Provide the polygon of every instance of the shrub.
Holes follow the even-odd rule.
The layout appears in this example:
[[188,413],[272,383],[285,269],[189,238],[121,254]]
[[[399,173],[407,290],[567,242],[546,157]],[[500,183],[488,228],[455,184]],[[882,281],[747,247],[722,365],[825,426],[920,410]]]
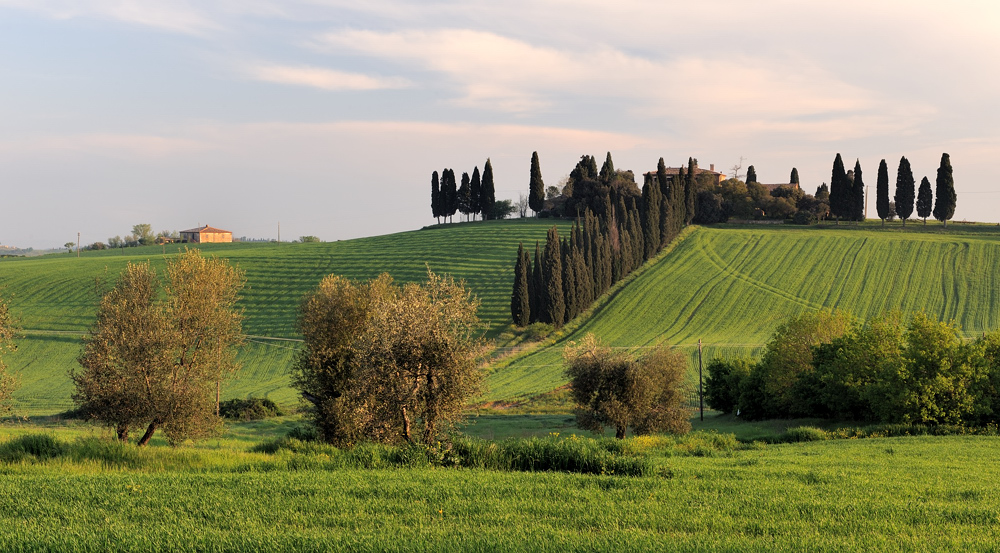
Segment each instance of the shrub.
[[715,358],[708,363],[707,368],[708,375],[705,381],[704,393],[706,402],[710,408],[726,413],[735,413],[739,407],[741,381],[748,376],[754,366],[752,360],[744,358],[732,360],[726,360],[719,358]]
[[616,428],[616,438],[623,439],[629,426],[638,434],[660,432],[685,433],[690,430],[689,414],[683,405],[685,396],[682,387],[688,363],[682,354],[664,347],[658,347],[638,360],[626,354],[613,352],[589,333],[579,346],[567,347],[565,354],[567,365],[566,373],[570,380],[571,394],[577,405],[577,423],[581,428],[602,433],[606,425]]
[[14,439],[0,445],[0,460],[7,462],[16,462],[31,457],[40,460],[46,460],[63,455],[66,451],[66,445],[50,434],[28,434]]
[[275,417],[284,415],[284,413],[271,399],[251,397],[246,399],[233,399],[221,402],[219,408],[220,416],[229,419],[245,421],[252,421]]

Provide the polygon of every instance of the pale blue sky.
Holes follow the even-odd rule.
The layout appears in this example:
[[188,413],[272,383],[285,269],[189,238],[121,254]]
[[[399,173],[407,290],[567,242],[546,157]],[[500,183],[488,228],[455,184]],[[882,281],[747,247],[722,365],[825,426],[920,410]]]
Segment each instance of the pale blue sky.
[[451,166],[459,175],[492,157],[500,198],[515,198],[527,188],[531,151],[538,150],[546,183],[556,184],[583,154],[613,154],[617,168],[652,170],[660,156],[674,166],[692,156],[727,172],[742,156],[764,182],[784,182],[795,165],[808,191],[829,179],[832,160],[839,151],[851,167],[859,157],[873,191],[878,160],[886,157],[893,175],[901,154],[909,158],[916,176],[933,178],[942,152],[952,154],[958,195],[957,220],[1000,221],[993,163],[1000,153],[1000,72],[1000,4],[993,2],[706,0],[695,2],[566,1],[434,2],[307,0],[152,1],[108,0],[0,0],[0,245],[58,247],[81,232],[84,244],[128,233],[134,223],[151,223],[156,230],[181,230],[206,223],[251,237],[274,237],[280,220],[284,240],[308,234],[332,240],[414,229],[430,223],[429,184],[431,171]]

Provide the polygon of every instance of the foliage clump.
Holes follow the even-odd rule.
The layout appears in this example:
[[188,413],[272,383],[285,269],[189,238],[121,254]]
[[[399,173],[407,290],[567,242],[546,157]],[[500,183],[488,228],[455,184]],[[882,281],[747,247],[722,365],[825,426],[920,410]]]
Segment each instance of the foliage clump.
[[16,383],[13,377],[6,372],[6,366],[3,362],[3,355],[16,350],[16,346],[14,339],[17,332],[17,328],[10,314],[6,301],[0,296],[0,415],[8,412],[11,408],[9,403]]
[[994,425],[1000,422],[1000,332],[992,332],[970,341],[962,341],[956,323],[935,321],[923,313],[916,313],[906,324],[897,312],[862,323],[845,316],[829,313],[825,315],[809,314],[792,319],[777,330],[768,345],[768,351],[760,362],[713,360],[708,367],[705,396],[710,407],[754,420],[784,417],[816,417],[910,425]]
[[96,322],[86,337],[79,361],[81,368],[70,373],[75,385],[73,398],[79,410],[89,417],[114,427],[119,440],[127,441],[131,428],[145,426],[145,432],[138,443],[145,446],[158,429],[163,429],[170,443],[209,435],[217,428],[216,404],[219,382],[238,369],[235,349],[242,341],[242,312],[235,305],[244,284],[243,273],[225,260],[202,257],[198,250],[189,250],[172,260],[168,260],[165,278],[162,284],[149,263],[128,264],[112,288],[102,296]]
[[479,304],[460,282],[428,272],[426,283],[397,286],[386,273],[366,283],[355,283],[336,275],[327,276],[302,302],[299,326],[306,343],[293,368],[293,384],[309,403],[310,416],[322,440],[343,447],[367,440],[387,443],[410,442],[432,443],[461,418],[466,401],[478,392],[485,373],[478,360],[485,344],[477,337],[481,326],[476,313]]
[[683,380],[688,366],[682,354],[662,346],[654,348],[646,355],[637,359],[625,353],[617,353],[602,344],[592,334],[588,334],[579,345],[568,347],[564,355],[567,363],[566,373],[570,380],[571,394],[578,406],[576,411],[577,425],[581,428],[602,434],[606,425],[615,428],[617,438],[624,438],[629,427],[638,435],[658,432],[685,433],[690,430],[689,413],[683,406]]
[[237,398],[221,402],[219,406],[219,415],[224,418],[228,419],[244,421],[253,421],[276,417],[285,415],[283,410],[271,400],[267,398],[250,397],[246,399]]

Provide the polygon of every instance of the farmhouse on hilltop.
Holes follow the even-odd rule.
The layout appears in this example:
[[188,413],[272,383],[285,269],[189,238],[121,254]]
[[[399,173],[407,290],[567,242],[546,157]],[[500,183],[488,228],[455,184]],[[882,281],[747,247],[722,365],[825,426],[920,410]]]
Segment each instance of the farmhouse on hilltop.
[[206,225],[199,228],[185,230],[180,232],[181,240],[190,243],[209,243],[232,242],[232,232],[216,228]]
[[[715,172],[715,164],[710,164],[710,168],[706,170],[698,167],[696,159],[695,161],[694,166],[694,173],[696,177],[706,174],[711,175],[712,178],[715,184],[721,184],[726,177],[723,173]],[[666,167],[666,173],[668,180],[671,180],[678,175],[681,169],[680,167]],[[644,174],[645,179],[655,179],[657,174],[655,170]]]

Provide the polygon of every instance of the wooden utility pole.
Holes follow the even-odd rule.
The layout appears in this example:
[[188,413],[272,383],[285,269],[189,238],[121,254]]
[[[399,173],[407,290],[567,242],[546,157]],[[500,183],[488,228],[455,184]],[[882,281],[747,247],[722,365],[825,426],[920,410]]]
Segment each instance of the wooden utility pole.
[[78,259],[80,256],[80,239],[81,235],[79,231],[78,233],[78,237],[77,248]]
[[704,422],[704,402],[703,397],[702,360],[702,341],[700,338],[698,342],[699,364],[699,388],[700,420]]

